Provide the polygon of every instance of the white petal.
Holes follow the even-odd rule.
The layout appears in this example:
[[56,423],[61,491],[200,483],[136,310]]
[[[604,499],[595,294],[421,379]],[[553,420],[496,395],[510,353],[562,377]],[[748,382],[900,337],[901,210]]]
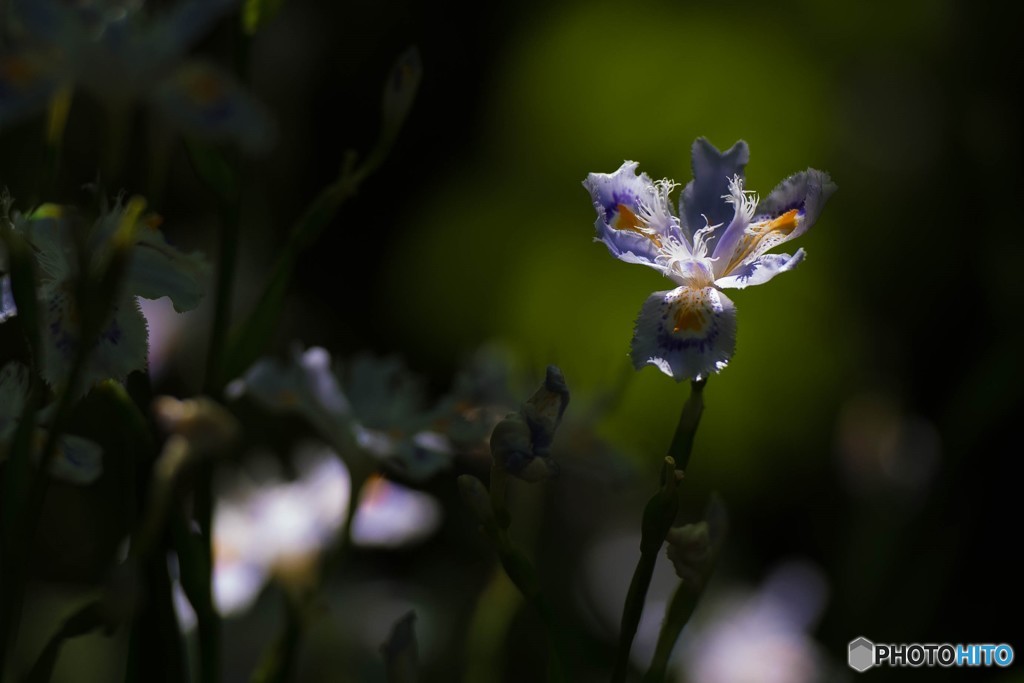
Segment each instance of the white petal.
[[803,261],[806,255],[803,249],[799,249],[795,255],[783,254],[771,254],[763,255],[733,270],[729,276],[720,278],[715,281],[716,286],[723,288],[733,288],[740,289],[750,286],[762,284],[769,281],[776,275],[793,269]]

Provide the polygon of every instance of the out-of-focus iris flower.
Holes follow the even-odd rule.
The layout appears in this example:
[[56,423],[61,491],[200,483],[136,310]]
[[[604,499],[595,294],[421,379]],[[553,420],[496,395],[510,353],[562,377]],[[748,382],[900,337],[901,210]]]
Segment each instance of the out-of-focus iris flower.
[[635,327],[630,355],[637,370],[649,364],[677,380],[702,379],[725,368],[735,349],[736,320],[734,304],[721,290],[765,283],[779,273],[793,269],[806,256],[802,248],[793,255],[765,253],[776,246],[800,236],[812,226],[835,187],[826,173],[809,168],[782,181],[764,200],[744,188],[744,169],[750,153],[742,140],[723,154],[703,138],[696,139],[692,151],[693,178],[680,195],[678,217],[671,208],[670,195],[677,184],[667,179],[654,182],[645,174],[636,175],[637,162],[627,161],[613,174],[591,173],[584,182],[597,212],[597,237],[617,259],[654,268],[678,285],[675,289],[653,293],[643,305]]
[[[298,449],[293,460],[298,475],[294,480],[285,481],[275,474],[246,484],[219,498],[214,519],[215,599],[219,610],[226,615],[241,612],[250,606],[269,579],[273,576],[287,584],[303,586],[315,577],[320,555],[337,537],[343,528],[351,501],[351,484],[349,472],[336,454],[325,446],[304,445]],[[421,540],[436,530],[441,520],[440,505],[430,496],[375,476],[365,486],[353,520],[351,534],[353,543],[366,547],[394,547]]]
[[305,419],[340,452],[351,452],[353,445],[375,457],[400,474],[414,480],[426,480],[451,463],[452,451],[448,438],[434,429],[440,414],[438,410],[425,408],[422,388],[398,360],[361,356],[353,360],[343,383],[332,369],[330,354],[322,348],[314,347],[305,351],[295,348],[287,362],[263,358],[227,388],[230,398],[248,394],[270,410],[296,413]]
[[[77,484],[89,484],[96,480],[102,472],[102,450],[99,445],[85,438],[66,434],[58,437],[55,455],[50,462],[49,471],[54,477]],[[16,362],[9,362],[0,369],[0,462],[6,459],[29,392],[30,372],[28,367]],[[40,456],[48,435],[44,428],[37,428],[33,441],[33,455],[37,460]],[[43,410],[37,415],[41,422],[46,422],[52,410]]]
[[[65,208],[47,204],[28,215],[14,214],[12,228],[26,239],[36,253],[44,362],[43,377],[52,386],[57,386],[66,378],[81,339],[79,309],[90,302],[77,301],[78,285],[101,260],[110,255],[114,235],[125,221],[138,221],[142,224],[135,234],[119,295],[101,330],[79,387],[83,393],[100,381],[107,379],[124,380],[129,373],[147,368],[147,328],[136,298],[155,299],[168,296],[178,312],[194,309],[202,299],[208,267],[200,255],[183,253],[167,243],[158,227],[160,219],[154,214],[143,214],[141,200],[119,201],[104,211],[90,228]],[[13,303],[4,295],[4,308],[0,318],[5,319],[17,313]],[[9,276],[2,276],[0,286],[7,292]],[[7,267],[0,258],[0,272]]]
[[824,678],[827,665],[809,632],[823,607],[826,588],[825,580],[818,571],[807,565],[792,562],[778,568],[757,592],[750,593],[734,592],[709,601],[695,614],[696,622],[682,635],[680,664],[686,680],[704,683],[814,683]]
[[52,102],[60,102],[73,88],[86,91],[114,111],[141,103],[149,103],[171,123],[193,135],[216,141],[231,141],[254,153],[262,150],[272,142],[273,128],[269,115],[232,77],[216,66],[199,60],[184,60],[185,51],[236,3],[230,0],[182,0],[160,16],[151,16],[143,10],[143,3],[108,0],[65,2],[58,0],[14,0],[8,4],[15,47],[0,53],[0,125],[36,112]]

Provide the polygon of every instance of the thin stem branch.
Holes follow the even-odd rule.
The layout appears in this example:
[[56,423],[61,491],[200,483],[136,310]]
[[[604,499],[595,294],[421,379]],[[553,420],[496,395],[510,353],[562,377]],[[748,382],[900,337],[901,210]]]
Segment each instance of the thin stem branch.
[[689,462],[694,439],[703,409],[703,390],[706,380],[692,382],[690,396],[684,405],[662,470],[661,487],[648,502],[645,508],[642,521],[641,554],[634,572],[624,605],[620,631],[620,637],[611,679],[612,683],[624,683],[629,670],[629,658],[633,641],[640,621],[657,558],[678,509],[678,485]]

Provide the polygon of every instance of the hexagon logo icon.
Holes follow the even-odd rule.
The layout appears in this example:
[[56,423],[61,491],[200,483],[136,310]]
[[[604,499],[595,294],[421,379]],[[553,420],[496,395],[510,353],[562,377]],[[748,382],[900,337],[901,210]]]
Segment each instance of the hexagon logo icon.
[[874,644],[870,641],[863,637],[859,637],[849,643],[848,658],[848,663],[851,668],[859,672],[863,672],[870,668],[874,665]]

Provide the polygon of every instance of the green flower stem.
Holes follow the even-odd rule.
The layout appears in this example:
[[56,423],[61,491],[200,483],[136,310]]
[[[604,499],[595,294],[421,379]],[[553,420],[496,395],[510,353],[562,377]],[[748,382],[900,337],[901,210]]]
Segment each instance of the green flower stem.
[[706,380],[691,382],[691,395],[684,405],[675,432],[662,468],[660,488],[647,503],[642,517],[641,555],[633,575],[624,606],[620,630],[620,637],[611,679],[612,683],[624,683],[629,670],[629,655],[642,614],[657,558],[678,510],[678,486],[690,459],[694,439],[703,409],[703,390]]
[[37,658],[24,683],[46,683],[50,680],[62,647],[65,641],[84,635],[103,625],[102,608],[99,601],[93,601],[78,609],[64,621],[58,630],[49,640]]
[[32,475],[31,457],[36,426],[36,412],[40,405],[43,389],[39,378],[39,364],[42,359],[40,329],[35,282],[35,261],[31,248],[25,239],[13,231],[8,220],[4,216],[0,223],[0,238],[7,249],[12,291],[19,314],[16,320],[26,336],[35,372],[14,436],[5,470],[0,526],[0,678],[5,670],[8,650],[13,648],[13,642],[20,615],[24,578],[28,566],[21,552],[24,514],[26,510]]
[[712,496],[705,513],[709,536],[710,554],[708,561],[700,570],[700,578],[695,580],[682,580],[678,586],[666,611],[650,668],[643,679],[643,683],[664,683],[669,660],[679,636],[691,617],[713,572],[727,535],[728,519],[724,506],[716,494]]
[[496,488],[504,488],[507,484],[507,474],[499,467],[492,468],[491,493],[492,514],[481,514],[480,510],[474,509],[486,536],[494,549],[507,576],[522,594],[535,608],[545,626],[549,643],[548,674],[548,683],[560,683],[567,680],[565,645],[562,641],[562,631],[559,627],[553,610],[542,592],[535,568],[523,551],[513,544],[507,532],[508,509],[504,507],[504,491],[495,491]]
[[506,504],[507,474],[503,468],[494,460],[492,464],[489,489],[492,508],[495,515],[498,526],[503,530],[507,530],[511,523],[510,515]]
[[[12,524],[20,521],[20,533],[14,533],[8,559],[10,563],[10,576],[5,576],[7,595],[0,626],[3,639],[0,643],[0,667],[5,665],[7,652],[12,651],[16,645],[24,599],[24,585],[38,523],[45,501],[47,487],[50,479],[49,468],[57,452],[58,440],[65,428],[72,405],[75,400],[77,386],[84,371],[92,345],[84,342],[94,338],[95,334],[82,334],[83,342],[78,345],[70,372],[60,397],[54,417],[46,438],[36,472],[31,478],[27,501],[11,520]],[[83,328],[92,331],[93,326],[83,322]]]
[[686,581],[681,581],[667,609],[658,640],[655,653],[650,667],[643,679],[643,683],[663,683],[672,651],[683,628],[690,619],[702,593],[701,589]]
[[314,242],[330,222],[347,199],[354,194],[366,173],[364,169],[354,169],[354,157],[349,156],[339,179],[322,190],[291,227],[287,240],[275,263],[271,274],[255,308],[232,332],[227,343],[229,351],[224,359],[223,377],[232,378],[244,372],[263,352],[268,340],[273,334],[284,306],[285,297],[297,259],[304,249]]
[[675,460],[677,469],[685,472],[688,466],[697,429],[704,409],[703,396],[703,390],[706,384],[706,379],[691,382],[691,393],[682,410],[668,453]]
[[182,637],[173,604],[172,587],[166,557],[159,552],[140,560],[141,580],[146,589],[146,598],[134,616],[128,643],[124,683],[187,683],[190,679],[187,670]]
[[[219,398],[227,381],[224,369],[224,361],[235,281],[240,231],[240,194],[236,182],[219,188],[218,197],[220,203],[221,225],[216,272],[214,315],[211,328],[203,390],[206,395],[215,400]],[[206,468],[197,481],[194,496],[194,514],[203,540],[202,551],[205,556],[207,594],[211,591],[213,558],[212,551],[212,521],[215,502],[212,489],[212,468]],[[197,620],[201,643],[200,652],[202,679],[203,683],[215,683],[220,680],[220,619],[215,609],[197,609]]]
[[229,197],[221,197],[221,227],[216,274],[214,313],[207,356],[206,376],[204,382],[204,393],[217,400],[226,381],[222,368],[228,329],[230,325],[231,309],[237,265],[238,247],[240,232],[240,201],[236,193]]
[[384,123],[381,134],[373,148],[358,166],[355,151],[346,152],[338,178],[319,193],[291,227],[289,235],[256,307],[232,334],[228,347],[230,351],[226,360],[226,376],[235,377],[245,371],[263,351],[267,340],[273,332],[283,309],[285,295],[299,254],[316,240],[347,200],[356,194],[363,182],[384,163],[395,141],[405,114]]
[[184,515],[175,511],[170,514],[170,526],[179,562],[181,585],[196,613],[200,652],[200,682],[205,683],[221,680],[221,623],[212,600],[211,565],[206,536],[198,535],[190,528]]
[[286,622],[282,632],[264,654],[261,662],[251,679],[251,683],[287,683],[294,665],[303,630],[302,606],[294,604],[290,599],[286,606],[287,613]]
[[663,462],[660,488],[646,504],[642,519],[641,556],[633,575],[624,605],[618,646],[611,680],[615,683],[624,683],[629,667],[629,654],[638,627],[657,558],[671,524],[674,520],[678,509],[677,489],[681,477],[677,472],[674,459],[667,456]]
[[495,569],[490,580],[478,599],[466,633],[467,641],[465,647],[466,665],[464,669],[463,683],[490,683],[495,679],[494,672],[500,670],[500,663],[505,655],[506,635],[513,618],[523,603],[522,595],[507,577],[502,569]]

